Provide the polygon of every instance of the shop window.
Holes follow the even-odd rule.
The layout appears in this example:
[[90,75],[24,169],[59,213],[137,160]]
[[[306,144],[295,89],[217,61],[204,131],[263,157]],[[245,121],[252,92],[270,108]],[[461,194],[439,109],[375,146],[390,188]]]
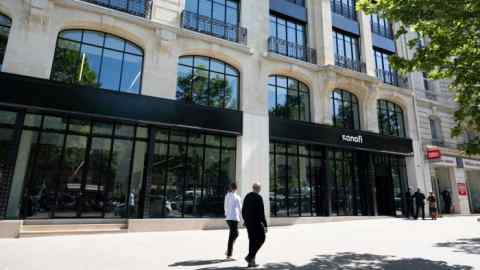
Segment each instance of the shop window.
[[269,78],[268,88],[269,108],[269,112],[271,116],[284,118],[292,120],[310,121],[310,96],[308,87],[303,83],[295,79],[289,77],[274,75]]
[[5,54],[8,41],[9,34],[11,26],[11,19],[8,17],[0,13],[0,71],[2,70],[2,66],[4,57]]
[[405,124],[404,116],[402,108],[398,105],[394,103],[390,102],[386,100],[379,100],[377,104],[378,118],[380,135],[384,135],[406,137]]
[[116,91],[139,94],[141,90],[143,68],[144,54],[142,49],[133,43],[113,35],[95,31],[85,30],[65,30],[59,34],[53,62],[51,78],[57,81],[84,85]]
[[189,103],[201,105],[235,110],[239,110],[239,86],[240,76],[238,70],[226,63],[216,59],[203,56],[184,56],[179,59],[177,74],[177,82],[176,99]]
[[351,129],[360,129],[360,122],[359,103],[357,97],[353,94],[344,90],[336,89],[331,93],[332,109],[333,125],[337,127]]

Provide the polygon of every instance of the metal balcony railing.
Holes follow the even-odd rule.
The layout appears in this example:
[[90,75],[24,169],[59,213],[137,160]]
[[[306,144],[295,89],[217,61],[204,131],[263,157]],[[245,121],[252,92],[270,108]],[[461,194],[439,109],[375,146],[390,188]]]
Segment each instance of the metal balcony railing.
[[372,21],[371,24],[372,32],[379,35],[393,40],[394,38],[393,30],[392,29],[390,25],[385,26],[378,23],[376,23]]
[[388,71],[380,69],[377,69],[376,72],[377,78],[387,84],[388,84],[403,88],[409,88],[408,79],[408,78],[401,76],[395,71]]
[[223,39],[246,45],[247,43],[247,29],[236,25],[229,24],[225,22],[217,20],[204,16],[198,14],[190,11],[184,10],[181,17],[181,27],[198,32],[203,33]]
[[153,0],[80,0],[87,2],[113,9],[127,13],[137,16],[146,18],[150,18],[151,16],[152,4]]
[[285,0],[287,1],[303,7],[305,7],[305,0]]
[[308,47],[304,46],[291,42],[273,37],[268,38],[268,51],[272,52],[290,57],[314,64],[317,64],[317,57],[316,50]]
[[362,62],[348,58],[345,57],[340,55],[335,54],[335,65],[340,67],[353,70],[358,72],[365,73],[366,73],[366,64]]
[[354,6],[350,7],[346,4],[344,3],[340,0],[331,0],[331,8],[332,12],[340,15],[352,20],[357,20],[357,15]]

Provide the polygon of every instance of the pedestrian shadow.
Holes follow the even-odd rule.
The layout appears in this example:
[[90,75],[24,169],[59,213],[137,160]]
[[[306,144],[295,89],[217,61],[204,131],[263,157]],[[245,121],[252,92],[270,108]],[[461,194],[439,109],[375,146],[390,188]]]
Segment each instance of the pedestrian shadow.
[[216,264],[232,261],[234,261],[231,259],[214,259],[210,260],[193,260],[177,262],[170,265],[169,266],[169,267],[190,266],[200,266]]
[[[310,263],[298,266],[287,262],[281,263],[269,263],[254,269],[267,270],[316,270],[320,269],[325,270],[339,270],[337,269],[348,270],[360,269],[375,270],[381,269],[390,270],[468,270],[473,269],[473,267],[464,265],[450,265],[446,262],[442,261],[435,261],[419,258],[399,259],[393,256],[353,253],[339,253],[332,255],[320,255],[312,259]],[[234,270],[245,269],[245,267],[210,267],[206,268],[199,268],[196,270]]]
[[463,252],[468,254],[479,255],[480,255],[480,238],[473,238],[471,239],[457,239],[459,240],[452,242],[448,242],[438,243],[434,246],[436,247],[440,247],[451,248],[455,249],[455,252]]

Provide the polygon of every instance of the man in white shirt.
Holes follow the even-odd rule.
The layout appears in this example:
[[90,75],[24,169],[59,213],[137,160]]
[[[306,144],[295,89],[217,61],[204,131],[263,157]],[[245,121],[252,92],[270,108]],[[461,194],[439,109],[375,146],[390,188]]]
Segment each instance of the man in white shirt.
[[226,254],[228,260],[232,257],[233,247],[234,243],[237,238],[239,234],[238,229],[238,223],[240,222],[241,208],[241,200],[240,196],[236,193],[237,189],[237,185],[234,182],[229,185],[229,190],[225,197],[224,208],[226,221],[229,227],[229,235],[227,251]]

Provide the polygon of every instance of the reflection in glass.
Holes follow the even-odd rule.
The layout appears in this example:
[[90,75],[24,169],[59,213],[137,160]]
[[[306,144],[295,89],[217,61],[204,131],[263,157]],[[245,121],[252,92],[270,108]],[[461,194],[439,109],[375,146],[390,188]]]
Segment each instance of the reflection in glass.
[[340,89],[335,89],[331,95],[331,99],[333,112],[332,116],[334,126],[342,128],[351,129],[360,129],[359,103],[357,97],[351,93]]
[[292,120],[310,121],[310,105],[309,90],[307,86],[298,80],[283,76],[275,75],[270,77],[268,86],[269,96],[269,111],[271,116],[280,117]]
[[3,59],[4,57],[8,41],[9,34],[11,26],[11,19],[8,17],[0,13],[0,72],[2,69]]

